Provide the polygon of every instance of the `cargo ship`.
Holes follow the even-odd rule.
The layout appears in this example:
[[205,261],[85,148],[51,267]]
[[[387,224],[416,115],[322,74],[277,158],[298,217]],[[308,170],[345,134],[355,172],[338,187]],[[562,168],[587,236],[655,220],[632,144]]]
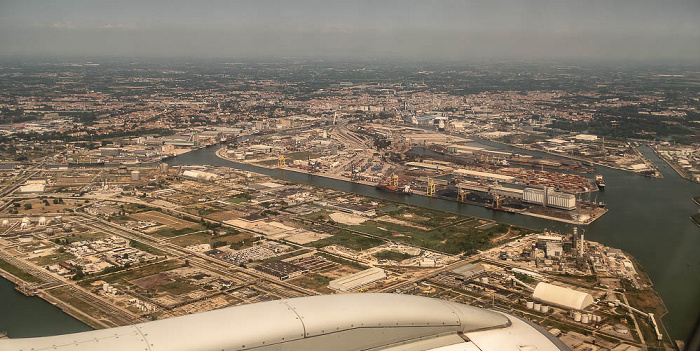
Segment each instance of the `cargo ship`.
[[595,178],[595,182],[599,190],[601,190],[601,191],[605,189],[605,183],[602,175],[596,175]]
[[395,186],[384,183],[381,183],[376,186],[376,190],[377,189],[389,192],[404,194],[409,195],[411,194],[411,190],[410,185],[402,186]]

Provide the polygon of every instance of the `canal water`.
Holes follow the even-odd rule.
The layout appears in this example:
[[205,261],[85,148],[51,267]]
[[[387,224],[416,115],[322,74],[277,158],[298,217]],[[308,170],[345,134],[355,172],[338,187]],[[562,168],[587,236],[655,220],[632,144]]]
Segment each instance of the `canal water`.
[[58,308],[36,296],[28,297],[16,291],[13,283],[0,277],[0,332],[6,333],[9,337],[14,338],[32,337],[63,334],[92,330],[92,328],[68,315]]
[[[649,178],[626,172],[600,167],[596,170],[605,177],[606,190],[597,194],[597,201],[604,201],[611,210],[592,224],[584,227],[586,238],[613,247],[620,248],[632,254],[642,265],[654,283],[654,287],[666,303],[669,312],[664,318],[664,322],[674,339],[686,339],[699,315],[700,307],[700,230],[688,217],[698,211],[698,206],[691,200],[691,196],[700,195],[700,186],[682,178],[647,147],[643,146],[640,151],[655,163],[665,178],[659,179]],[[417,195],[409,196],[378,191],[375,187],[282,170],[264,168],[222,160],[215,155],[216,148],[207,148],[181,155],[166,162],[172,165],[202,165],[225,166],[256,172],[291,181],[339,190],[424,207],[493,220],[536,229],[548,229],[564,232],[571,232],[573,225],[515,214],[493,211],[481,207]],[[5,330],[12,336],[48,335],[68,331],[76,332],[88,328],[38,298],[32,298],[30,305],[48,305],[52,310],[34,312],[36,308],[27,306],[25,312],[5,314],[5,301],[25,297],[15,292],[10,283],[0,279],[0,331]],[[513,150],[508,146],[481,140],[478,145],[490,148]],[[519,153],[551,157],[542,153],[517,149]]]

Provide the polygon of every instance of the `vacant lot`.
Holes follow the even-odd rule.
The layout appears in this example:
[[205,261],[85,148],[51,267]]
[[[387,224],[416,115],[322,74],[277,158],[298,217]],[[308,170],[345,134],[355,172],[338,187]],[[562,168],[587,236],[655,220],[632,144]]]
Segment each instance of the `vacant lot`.
[[147,211],[143,212],[130,215],[130,216],[139,220],[156,222],[173,228],[178,230],[186,228],[190,228],[196,226],[197,224],[192,222],[180,219],[157,211]]
[[171,282],[175,280],[167,273],[158,273],[153,275],[129,281],[132,284],[144,290],[150,290],[162,285],[163,285]]

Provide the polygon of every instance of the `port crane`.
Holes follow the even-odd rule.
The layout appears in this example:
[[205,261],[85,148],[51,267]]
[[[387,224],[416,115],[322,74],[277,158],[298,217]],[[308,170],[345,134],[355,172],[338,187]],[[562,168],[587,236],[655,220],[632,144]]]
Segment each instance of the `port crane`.
[[426,194],[428,196],[434,196],[436,192],[436,185],[435,181],[431,178],[428,183]]

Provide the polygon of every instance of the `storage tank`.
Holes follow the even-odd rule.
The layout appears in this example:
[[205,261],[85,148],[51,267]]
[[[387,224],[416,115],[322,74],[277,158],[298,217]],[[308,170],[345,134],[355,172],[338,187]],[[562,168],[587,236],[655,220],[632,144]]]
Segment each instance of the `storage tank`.
[[24,217],[21,222],[23,223],[21,224],[25,224],[28,225],[32,222],[31,221],[28,217]]
[[9,224],[9,220],[6,219],[2,221],[2,226],[8,226]]
[[529,309],[533,309],[534,307],[534,302],[532,301],[527,301],[526,303],[526,307]]
[[544,306],[544,304],[541,308],[541,311],[544,313],[548,313],[550,309],[550,307],[548,306]]
[[54,235],[55,232],[53,228],[47,228],[45,232],[47,236],[50,236]]
[[39,225],[43,225],[42,226],[47,224],[47,220],[46,217],[42,216],[42,218],[41,216],[38,222]]
[[65,232],[69,232],[72,231],[72,225],[70,223],[65,223],[67,224],[64,224],[63,229]]
[[581,322],[584,324],[588,324],[589,322],[589,318],[590,318],[588,314],[585,314],[581,316]]
[[139,170],[135,170],[131,172],[131,180],[134,181],[139,181],[141,178],[141,172]]
[[574,312],[574,313],[573,317],[574,321],[579,322],[581,322],[582,318],[581,313],[577,312]]
[[534,310],[539,312],[540,310],[541,312],[541,304],[539,303],[535,303],[534,306]]
[[56,216],[54,219],[56,223],[60,223],[58,224],[62,223],[62,216]]

